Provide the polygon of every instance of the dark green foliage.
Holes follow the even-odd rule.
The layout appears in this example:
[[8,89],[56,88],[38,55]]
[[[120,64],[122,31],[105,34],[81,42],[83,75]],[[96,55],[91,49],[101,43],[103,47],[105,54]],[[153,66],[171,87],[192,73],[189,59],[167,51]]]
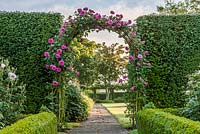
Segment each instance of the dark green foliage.
[[1,134],[57,134],[57,119],[55,115],[53,113],[43,112],[44,113],[35,114],[37,115],[32,115],[23,119],[18,121],[12,125],[7,127],[0,131]]
[[166,16],[158,16],[144,16],[137,19],[138,27],[138,34],[141,38],[141,39],[146,41],[145,45],[147,50],[150,52],[150,56],[148,57],[152,64],[151,72],[147,74],[149,85],[147,90],[147,94],[148,100],[153,102],[157,107],[166,107],[183,106],[185,102],[185,92],[184,92],[188,79],[186,76],[194,71],[198,66],[200,62],[200,15],[188,15]]
[[165,112],[160,109],[144,109],[146,110],[142,110],[137,113],[138,129],[138,134],[200,134],[200,122],[196,122],[185,118],[183,117],[176,116],[169,113]]
[[80,92],[79,91],[77,87],[73,86],[69,86],[66,91],[67,100],[65,108],[66,109],[65,112],[67,119],[72,122],[81,121],[85,120],[88,116],[88,107],[87,103],[84,99]]
[[48,38],[52,37],[59,32],[58,30],[62,22],[62,15],[55,13],[34,13],[12,12],[0,12],[0,54],[2,56],[8,58],[11,64],[18,69],[16,73],[19,75],[19,81],[25,83],[27,91],[26,92],[27,99],[26,103],[27,107],[26,112],[37,112],[41,106],[41,105],[46,103],[44,98],[50,90],[46,86],[46,82],[52,81],[51,75],[45,71],[45,63],[43,60],[43,52],[47,50],[48,42],[47,43]]

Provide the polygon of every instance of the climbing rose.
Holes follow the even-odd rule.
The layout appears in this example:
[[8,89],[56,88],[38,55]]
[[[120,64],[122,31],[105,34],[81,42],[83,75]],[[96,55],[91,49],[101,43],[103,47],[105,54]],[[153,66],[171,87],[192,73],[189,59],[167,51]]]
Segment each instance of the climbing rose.
[[47,63],[45,66],[46,69],[49,69],[49,65]]
[[133,22],[130,20],[128,20],[128,24],[131,24]]
[[49,57],[49,52],[44,52],[44,56],[47,57]]
[[144,57],[140,54],[138,54],[138,59],[142,59]]
[[135,86],[133,86],[129,89],[132,91],[136,90],[135,89]]
[[111,14],[115,14],[115,12],[114,11],[110,11]]
[[53,44],[54,42],[53,38],[49,38],[48,41],[49,44]]
[[75,72],[76,76],[80,76],[80,72],[77,71]]
[[57,54],[62,54],[62,49],[58,49],[57,52]]
[[130,47],[125,47],[125,51],[126,49],[128,52],[129,48]]
[[124,81],[121,79],[119,79],[118,83],[122,83]]
[[60,66],[64,66],[65,62],[62,60],[60,60],[59,63]]
[[101,15],[99,13],[95,13],[97,14],[94,14],[94,18],[97,19],[101,19]]
[[71,67],[67,67],[66,70],[69,71],[71,70]]
[[132,61],[136,60],[135,59],[135,56],[131,56],[133,55],[129,56],[129,60]]
[[62,71],[60,67],[57,67],[56,70],[56,72],[61,72]]
[[94,10],[90,9],[89,10],[90,13],[95,13]]
[[84,8],[82,9],[86,11],[88,10],[88,7],[86,7]]
[[105,23],[108,25],[112,25],[113,23],[113,21],[111,20],[109,20]]
[[125,74],[123,77],[123,79],[127,79],[128,78]]
[[55,55],[56,59],[58,59],[62,56],[59,54],[57,54]]
[[144,82],[144,85],[147,86],[148,84],[148,82]]
[[144,53],[146,56],[149,55],[149,51],[145,51]]
[[54,65],[50,65],[50,67],[54,72],[56,70],[56,66]]
[[120,28],[121,27],[121,23],[117,23],[117,28]]
[[56,87],[57,87],[59,83],[57,81],[53,81],[52,85]]
[[139,67],[141,64],[138,62],[135,64]]
[[136,31],[132,32],[132,37],[136,37],[136,32],[134,32]]
[[148,66],[152,66],[151,65],[150,61],[149,63],[147,63]]
[[61,47],[63,49],[67,49],[68,47],[67,46],[63,44]]

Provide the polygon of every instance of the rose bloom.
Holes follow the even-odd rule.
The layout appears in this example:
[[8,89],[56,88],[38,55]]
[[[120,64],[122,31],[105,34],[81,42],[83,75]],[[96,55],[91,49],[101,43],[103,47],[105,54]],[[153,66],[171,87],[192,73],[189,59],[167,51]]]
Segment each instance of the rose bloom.
[[53,86],[57,87],[59,83],[57,81],[53,81],[52,84]]
[[59,63],[60,66],[64,66],[65,62],[62,60],[60,60]]
[[49,44],[53,44],[54,42],[53,38],[49,38],[48,41]]
[[133,86],[129,89],[132,91],[133,91],[137,88],[134,86]]
[[138,54],[138,59],[142,59],[144,57],[140,54]]

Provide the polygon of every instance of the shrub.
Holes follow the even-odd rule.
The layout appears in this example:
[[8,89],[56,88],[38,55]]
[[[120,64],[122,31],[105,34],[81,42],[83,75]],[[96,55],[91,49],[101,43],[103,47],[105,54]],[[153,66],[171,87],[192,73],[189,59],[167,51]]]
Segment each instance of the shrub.
[[116,97],[118,98],[114,98],[113,101],[116,103],[121,103],[125,102],[125,98],[123,97]]
[[147,94],[148,100],[153,102],[156,107],[176,107],[174,106],[182,107],[185,103],[185,88],[188,80],[187,75],[193,73],[195,69],[199,66],[200,58],[200,31],[200,15],[188,15],[166,16],[160,16],[152,15],[150,16],[143,16],[138,18],[137,21],[138,28],[137,33],[145,43],[146,50],[150,51],[150,55],[148,58],[151,62],[152,65],[151,72],[147,73],[149,85],[147,90]]
[[199,70],[194,73],[190,75],[188,83],[188,87],[187,88],[189,92],[190,90],[190,95],[189,100],[185,107],[179,110],[179,111],[181,115],[196,121],[200,121],[200,70]]
[[88,112],[93,109],[94,103],[94,101],[92,99],[85,95],[81,94],[81,95],[86,103],[87,103],[88,109],[87,110]]
[[43,112],[44,113],[35,114],[37,115],[32,115],[23,119],[18,121],[10,126],[8,126],[2,130],[0,132],[2,134],[57,134],[57,119],[55,115],[53,113]]
[[9,125],[15,121],[17,117],[17,115],[24,111],[24,102],[26,98],[25,95],[25,85],[21,84],[17,84],[18,78],[18,77],[15,73],[16,69],[10,67],[9,64],[8,60],[6,60],[0,57],[0,129],[4,127],[5,125]]
[[47,49],[48,43],[47,41],[49,37],[52,37],[59,32],[58,29],[60,28],[62,21],[62,16],[57,13],[35,13],[13,12],[0,12],[0,52],[1,56],[8,58],[12,66],[17,68],[16,74],[19,75],[19,82],[23,82],[26,86],[26,94],[27,98],[26,103],[27,107],[26,112],[37,112],[41,106],[46,104],[46,100],[44,98],[47,94],[49,90],[46,83],[52,80],[52,75],[45,71],[45,63],[43,60],[43,52]]
[[77,87],[73,86],[69,86],[66,90],[67,102],[66,100],[65,112],[67,119],[72,122],[82,121],[86,119],[88,116],[88,107],[87,103],[82,96],[80,92],[79,92]]
[[146,110],[142,110],[137,113],[138,129],[138,134],[200,134],[200,122],[196,122],[186,118],[173,115],[169,113],[163,111],[159,109],[144,109]]
[[97,100],[94,102],[99,103],[114,103],[114,101],[112,100]]

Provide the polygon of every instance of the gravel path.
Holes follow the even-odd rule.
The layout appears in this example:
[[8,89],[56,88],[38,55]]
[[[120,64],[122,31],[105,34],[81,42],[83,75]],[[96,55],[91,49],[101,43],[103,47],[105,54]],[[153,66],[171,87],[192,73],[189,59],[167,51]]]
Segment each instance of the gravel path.
[[80,126],[68,131],[67,134],[128,134],[127,130],[122,128],[121,127],[115,118],[100,104],[95,104],[93,109],[90,113],[90,115],[86,121],[82,122]]

